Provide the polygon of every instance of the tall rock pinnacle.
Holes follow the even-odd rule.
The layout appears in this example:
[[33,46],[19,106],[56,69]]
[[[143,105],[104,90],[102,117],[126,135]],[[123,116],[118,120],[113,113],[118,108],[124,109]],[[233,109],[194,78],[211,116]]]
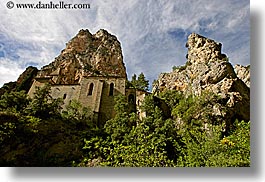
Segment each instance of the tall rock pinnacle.
[[[165,90],[175,90],[180,91],[187,95],[200,95],[204,91],[211,92],[219,96],[219,100],[214,107],[215,108],[214,115],[221,115],[228,120],[236,118],[244,120],[250,120],[250,89],[242,80],[249,84],[250,84],[249,78],[246,79],[242,78],[244,74],[250,76],[248,71],[243,71],[238,69],[237,74],[242,72],[241,77],[238,77],[233,67],[228,60],[227,56],[221,53],[221,44],[200,35],[193,33],[188,37],[186,45],[188,49],[187,60],[186,64],[178,67],[173,71],[169,73],[165,73],[161,74],[153,87],[153,92],[162,92]],[[226,111],[225,111],[220,108],[226,108]]]
[[78,84],[82,76],[107,76],[122,77],[126,77],[126,71],[125,66],[123,60],[122,52],[120,43],[115,36],[110,34],[105,30],[101,29],[93,35],[87,30],[81,29],[79,33],[66,44],[66,48],[62,50],[60,55],[50,64],[42,68],[36,77],[42,78],[49,77],[53,77],[52,80],[53,84]]

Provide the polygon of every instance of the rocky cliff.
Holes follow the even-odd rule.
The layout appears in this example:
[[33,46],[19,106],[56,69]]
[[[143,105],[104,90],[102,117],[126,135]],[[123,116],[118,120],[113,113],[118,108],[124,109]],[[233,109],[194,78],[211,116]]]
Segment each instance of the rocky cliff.
[[65,49],[61,51],[61,53],[52,63],[48,65],[43,67],[38,73],[37,77],[40,78],[52,77],[52,84],[79,84],[81,76],[105,76],[126,77],[126,70],[124,65],[123,60],[122,52],[120,43],[115,36],[110,34],[105,30],[102,29],[92,35],[88,30],[80,30],[78,34],[67,43]]
[[249,88],[250,86],[250,65],[244,66],[236,64],[234,68],[235,72],[236,73],[238,78],[242,80]]
[[17,80],[18,81],[13,82],[5,83],[1,89],[0,87],[0,96],[2,95],[6,92],[17,91],[26,90],[24,91],[28,92],[33,82],[33,79],[36,77],[38,70],[36,67],[30,66],[28,67],[27,67],[25,71],[21,74]]
[[162,92],[165,90],[175,90],[183,92],[186,95],[201,95],[202,92],[207,91],[217,95],[219,99],[215,104],[213,108],[213,115],[219,115],[228,120],[234,119],[236,118],[246,120],[250,120],[250,75],[249,71],[246,67],[238,66],[234,70],[226,55],[221,52],[222,45],[212,40],[197,34],[193,33],[188,38],[186,46],[188,48],[187,61],[185,65],[177,67],[173,72],[161,74],[153,86],[153,92],[156,93]]

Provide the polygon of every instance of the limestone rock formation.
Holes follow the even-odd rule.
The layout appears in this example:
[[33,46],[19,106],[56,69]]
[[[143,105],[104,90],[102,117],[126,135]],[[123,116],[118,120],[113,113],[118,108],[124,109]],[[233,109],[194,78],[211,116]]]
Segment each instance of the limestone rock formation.
[[242,80],[249,88],[250,86],[250,65],[246,66],[244,66],[236,64],[235,67],[235,73],[236,73],[238,78]]
[[38,69],[36,67],[30,66],[28,67],[27,67],[25,71],[21,74],[17,80],[17,88],[18,86],[17,90],[26,90],[24,91],[28,92],[32,84],[34,79],[36,76],[38,72]]
[[106,30],[100,29],[97,33],[93,35],[87,30],[81,29],[79,33],[66,44],[66,48],[62,50],[60,55],[50,64],[42,68],[38,74],[37,78],[47,78],[52,77],[52,84],[79,84],[81,76],[105,76],[126,77],[126,72],[121,49],[121,45],[115,36],[110,34]]
[[[161,74],[156,82],[153,86],[153,92],[157,93],[166,90],[176,90],[181,91],[186,95],[194,94],[199,95],[204,91],[212,92],[219,96],[219,100],[216,104],[213,110],[213,115],[221,115],[227,120],[235,119],[236,118],[246,120],[250,120],[250,89],[247,85],[250,77],[249,72],[245,67],[237,66],[236,66],[236,74],[233,67],[230,63],[226,55],[221,53],[221,44],[197,34],[193,33],[188,38],[186,46],[188,48],[187,61],[185,65],[177,67],[173,72]],[[226,108],[225,111],[221,108]],[[247,77],[244,76],[246,73]],[[237,69],[239,67],[242,69]]]

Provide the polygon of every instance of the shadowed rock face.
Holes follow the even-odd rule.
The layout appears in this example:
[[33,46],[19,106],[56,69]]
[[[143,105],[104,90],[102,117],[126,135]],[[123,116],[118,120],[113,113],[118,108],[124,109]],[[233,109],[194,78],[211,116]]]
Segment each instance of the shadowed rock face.
[[97,33],[93,35],[87,30],[80,30],[78,34],[67,43],[65,49],[61,51],[61,53],[52,63],[48,65],[43,67],[38,74],[38,78],[52,77],[53,84],[79,84],[81,76],[103,76],[126,77],[126,70],[123,61],[121,46],[119,42],[116,37],[110,34],[106,31],[101,29]]
[[188,48],[187,61],[185,65],[179,67],[170,73],[164,73],[160,75],[156,83],[153,87],[153,92],[161,92],[164,90],[176,90],[181,91],[185,94],[188,95],[192,94],[199,95],[204,91],[212,92],[219,96],[219,100],[216,104],[213,111],[213,115],[221,115],[227,120],[236,118],[246,120],[250,120],[250,88],[245,83],[250,84],[250,74],[243,66],[235,66],[239,68],[236,74],[232,65],[230,64],[226,55],[221,53],[221,44],[200,35],[193,33],[188,37],[188,40],[186,46]]
[[36,76],[38,72],[38,69],[36,67],[30,66],[28,67],[27,67],[25,71],[21,74],[17,80],[17,88],[18,86],[17,90],[19,91],[22,90],[26,90],[24,91],[28,92],[32,84],[34,79]]
[[37,74],[38,73],[38,69],[36,67],[30,66],[28,67],[27,67],[25,71],[21,74],[17,80],[18,81],[13,82],[5,83],[1,89],[0,87],[0,96],[2,95],[6,92],[17,91],[25,90],[27,93],[30,88],[33,82],[33,81]]

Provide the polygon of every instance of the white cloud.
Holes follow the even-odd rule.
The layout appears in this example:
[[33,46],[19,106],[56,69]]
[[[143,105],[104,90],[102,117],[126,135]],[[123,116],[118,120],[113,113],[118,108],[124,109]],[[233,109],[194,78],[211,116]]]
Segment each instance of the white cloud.
[[[249,62],[249,53],[243,53],[243,51],[249,52],[249,21],[249,1],[245,0],[236,1],[226,0],[161,0],[157,1],[151,0],[115,0],[111,1],[97,0],[90,0],[91,9],[85,10],[29,10],[7,9],[4,2],[0,7],[0,14],[2,18],[0,26],[0,35],[3,34],[16,42],[24,44],[31,45],[31,49],[27,51],[23,48],[18,48],[17,53],[20,57],[17,64],[21,67],[25,66],[27,62],[35,62],[42,66],[52,61],[54,57],[58,55],[65,46],[65,43],[77,33],[80,28],[87,28],[94,34],[99,28],[105,28],[111,33],[116,35],[121,42],[125,61],[129,77],[134,73],[139,73],[143,71],[150,80],[156,78],[160,72],[170,71],[172,66],[184,63],[187,50],[184,46],[186,38],[169,35],[169,31],[181,30],[186,34],[180,36],[187,36],[188,33],[193,32],[201,33],[223,43],[224,48],[235,63],[245,64]],[[33,3],[33,0],[20,0],[19,2]],[[66,1],[76,3],[87,2],[81,0],[77,1]],[[41,2],[50,2],[50,0],[43,1]]]
[[0,87],[5,83],[12,81],[16,81],[18,77],[24,70],[16,63],[11,60],[7,59],[0,58]]

